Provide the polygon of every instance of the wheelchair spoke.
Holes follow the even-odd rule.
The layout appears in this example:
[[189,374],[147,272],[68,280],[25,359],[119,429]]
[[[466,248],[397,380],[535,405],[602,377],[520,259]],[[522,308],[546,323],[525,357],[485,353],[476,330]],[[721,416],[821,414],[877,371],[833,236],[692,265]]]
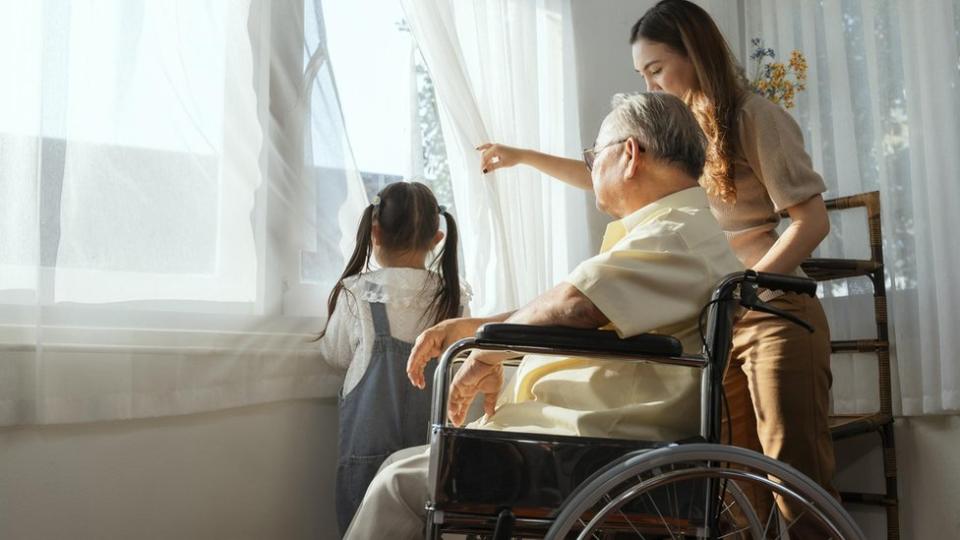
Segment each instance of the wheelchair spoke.
[[[612,500],[608,493],[603,496],[607,504],[608,503]],[[599,530],[598,533],[593,533],[593,538],[597,539],[598,540],[602,540],[602,538],[599,534]]]
[[677,494],[675,485],[669,485],[667,491],[667,498],[671,506],[672,510],[671,514],[675,516],[680,514],[679,502],[679,498]]
[[782,538],[783,534],[787,533],[792,526],[799,522],[802,517],[807,514],[807,510],[804,510],[803,512],[788,524],[780,535],[778,535],[778,538]]
[[660,518],[661,522],[663,523],[670,535],[671,540],[675,540],[676,537],[673,533],[672,527],[667,522],[656,503],[648,491],[647,496],[654,508]]
[[[581,527],[585,529],[587,526],[587,522],[582,518],[580,518],[577,520]],[[597,540],[602,540],[598,534],[593,532],[592,537],[593,538]]]
[[[679,497],[677,493],[677,488],[675,484],[671,484],[667,486],[667,491],[666,495],[668,502],[672,507],[671,515],[678,516],[680,513]],[[656,470],[656,474],[662,474],[663,470],[659,468]]]
[[[736,513],[731,510],[738,501],[733,496],[728,494],[725,496],[721,494],[720,499],[722,505],[721,509],[717,512],[718,522],[721,517],[725,515],[730,516],[730,520],[736,528]],[[738,529],[726,533],[719,537],[718,540],[740,534],[750,529],[750,525],[748,524]]]
[[746,531],[749,530],[749,526],[745,526],[741,528],[730,532],[718,537],[718,540],[732,536]]
[[[778,508],[776,504],[777,503],[773,503],[769,512],[768,518],[764,528],[763,535],[765,538],[769,534],[771,525],[773,521],[774,516],[778,513]],[[782,535],[777,536],[783,536]]]
[[641,540],[645,540],[645,536],[634,526],[632,522],[629,518],[622,510],[617,510],[623,517],[626,522],[641,539]]
[[729,502],[725,504],[718,514],[721,515],[728,512],[733,505],[734,505],[736,501],[734,501],[736,500],[731,498]]

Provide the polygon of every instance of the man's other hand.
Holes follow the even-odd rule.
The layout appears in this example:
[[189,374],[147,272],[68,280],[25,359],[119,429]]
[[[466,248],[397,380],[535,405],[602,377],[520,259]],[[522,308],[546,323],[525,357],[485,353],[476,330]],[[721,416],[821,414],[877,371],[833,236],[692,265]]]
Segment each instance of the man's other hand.
[[457,372],[451,384],[448,402],[448,417],[455,426],[462,426],[468,410],[477,393],[482,393],[484,397],[484,413],[488,416],[494,415],[497,398],[503,383],[503,373],[502,360],[511,355],[497,352],[473,351]]

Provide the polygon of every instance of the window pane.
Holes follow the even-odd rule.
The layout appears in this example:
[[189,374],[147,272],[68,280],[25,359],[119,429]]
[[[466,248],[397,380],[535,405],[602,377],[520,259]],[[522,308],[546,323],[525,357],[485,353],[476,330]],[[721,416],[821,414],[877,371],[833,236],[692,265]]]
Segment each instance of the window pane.
[[[48,291],[41,296],[58,301],[97,303],[136,300],[187,300],[251,302],[256,299],[257,262],[250,216],[260,175],[257,159],[261,139],[252,74],[252,55],[247,27],[248,6],[223,0],[164,2],[115,0],[100,2],[10,2],[0,5],[0,68],[15,83],[0,88],[0,140],[5,166],[3,191],[16,197],[2,199],[2,213],[16,218],[3,224],[3,233],[23,240],[0,248],[0,264],[24,264],[55,269],[51,281],[28,284]],[[38,209],[34,213],[14,212],[7,205]]]
[[352,248],[355,228],[339,229],[337,218],[346,202],[349,177],[352,172],[359,175],[369,199],[390,183],[406,179],[421,180],[431,187],[441,204],[452,208],[452,194],[444,144],[432,82],[403,18],[403,13],[398,0],[372,0],[368,2],[319,1],[317,16],[305,18],[307,49],[304,60],[305,71],[322,55],[316,52],[325,42],[327,63],[320,68],[311,90],[311,126],[308,145],[313,155],[307,160],[316,183],[317,250],[305,250],[301,256],[301,280],[330,288],[342,271],[345,261],[338,246]]

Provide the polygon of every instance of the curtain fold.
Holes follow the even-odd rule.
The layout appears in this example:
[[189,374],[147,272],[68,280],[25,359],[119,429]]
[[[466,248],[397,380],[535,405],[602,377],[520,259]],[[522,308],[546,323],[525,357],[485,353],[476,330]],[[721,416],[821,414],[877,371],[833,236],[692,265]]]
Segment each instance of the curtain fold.
[[[793,48],[803,51],[810,65],[806,92],[800,94],[794,114],[802,126],[815,167],[825,175],[830,197],[880,190],[889,312],[898,410],[905,415],[936,414],[960,411],[960,368],[953,353],[960,345],[960,296],[954,283],[960,258],[949,237],[958,220],[952,210],[960,201],[957,179],[960,169],[960,70],[960,1],[946,0],[912,3],[883,0],[846,0],[842,2],[821,2],[744,0],[745,32],[736,38],[749,49],[751,38],[760,37],[784,59]],[[864,279],[825,284],[825,302],[835,339],[873,338],[871,289]],[[834,358],[834,409],[841,414],[876,409],[876,365],[853,354]],[[818,250],[816,256],[865,258],[869,255],[862,213],[845,212],[833,218],[831,233]]]
[[466,277],[475,291],[473,308],[474,313],[493,313],[518,307],[561,280],[577,262],[586,258],[585,243],[570,246],[569,237],[581,238],[586,227],[586,214],[570,210],[586,204],[586,195],[523,166],[482,175],[476,146],[491,141],[563,155],[579,155],[575,88],[571,63],[568,3],[560,0],[507,0],[454,2],[447,0],[402,0],[406,17],[435,83],[450,163],[453,194],[463,235]]

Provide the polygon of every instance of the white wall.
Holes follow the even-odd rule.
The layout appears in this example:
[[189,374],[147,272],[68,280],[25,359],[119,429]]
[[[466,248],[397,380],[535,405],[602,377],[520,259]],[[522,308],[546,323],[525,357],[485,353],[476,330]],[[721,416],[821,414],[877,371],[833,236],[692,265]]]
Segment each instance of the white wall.
[[960,415],[899,419],[895,425],[895,435],[898,454],[901,530],[903,539],[937,538],[960,538]]
[[271,539],[337,539],[332,496],[336,454],[336,405],[330,401],[303,400],[179,417],[89,424],[0,428],[0,538],[24,540],[43,539]]
[[[606,0],[602,2],[587,2],[572,0],[571,8],[581,140],[581,148],[592,146],[602,121],[610,110],[611,97],[618,92],[636,92],[643,90],[643,81],[633,68],[628,42],[631,25],[655,2],[651,0]],[[611,219],[594,209],[588,209],[590,253],[598,253],[605,226]],[[591,196],[587,201],[587,205],[595,205],[595,200]]]
[[[898,418],[894,428],[897,456],[900,508],[900,532],[903,539],[944,538],[960,538],[960,455],[960,415]],[[837,448],[838,468],[836,482],[840,490],[860,490],[876,493],[883,493],[882,458],[877,435],[868,434],[838,443]],[[886,519],[883,509],[866,506],[850,506],[848,509],[861,526],[867,538],[886,538]]]
[[637,92],[644,89],[642,78],[634,70],[628,42],[630,29],[634,23],[654,2],[650,0],[607,0],[603,2],[579,2],[574,0],[571,5],[578,81],[577,87],[580,104],[580,119],[583,148],[592,144],[602,121],[610,110],[611,97],[618,92]]

